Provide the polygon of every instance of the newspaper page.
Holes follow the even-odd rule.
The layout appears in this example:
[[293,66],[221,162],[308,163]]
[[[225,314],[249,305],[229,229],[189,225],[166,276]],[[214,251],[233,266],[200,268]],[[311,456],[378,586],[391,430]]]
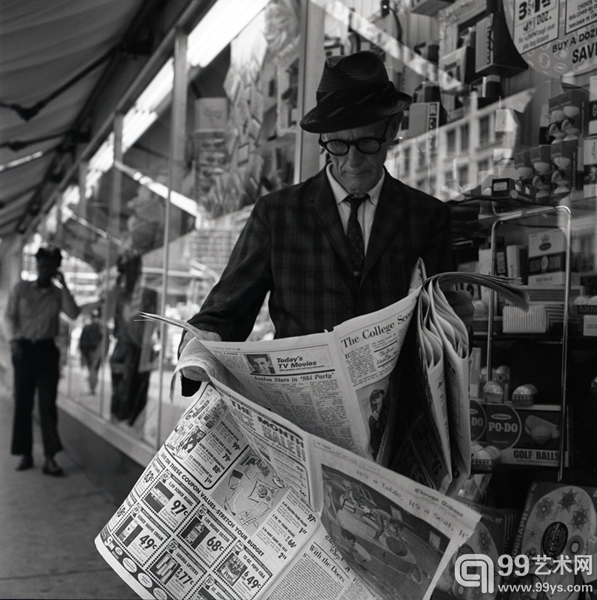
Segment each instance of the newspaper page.
[[396,421],[395,436],[400,442],[394,450],[394,455],[390,462],[390,468],[418,482],[443,492],[447,490],[452,479],[449,440],[448,414],[445,399],[444,365],[440,338],[433,325],[428,329],[428,312],[430,304],[426,289],[422,290],[416,317],[412,321],[398,367],[398,417]]
[[[424,266],[420,260],[414,271],[409,296],[390,307],[343,323],[331,332],[264,342],[234,343],[192,340],[193,350],[178,366],[201,366],[212,379],[224,383],[242,395],[285,417],[306,431],[368,458],[379,459],[389,432],[402,444],[391,461],[382,461],[399,472],[442,492],[453,491],[468,475],[470,468],[470,428],[468,416],[468,371],[469,351],[466,329],[445,299],[439,284],[464,281],[493,288],[516,305],[524,306],[523,295],[509,286],[503,278],[467,273],[446,273],[425,279]],[[396,431],[388,432],[390,380],[412,321],[408,354],[399,368],[400,390],[391,407],[398,412]],[[148,318],[178,325],[201,337],[199,332],[187,323],[154,315],[143,315]]]
[[[96,538],[96,546],[103,557],[119,575],[140,597],[177,600],[191,598],[229,600],[264,598],[273,581],[301,550],[320,525],[318,516],[305,501],[302,493],[285,482],[292,481],[302,485],[300,467],[282,468],[286,481],[275,472],[257,447],[251,448],[219,392],[209,385],[204,385],[173,431],[116,513]],[[275,463],[281,467],[285,461],[281,458]],[[285,460],[289,466],[292,460],[288,455]]]
[[399,302],[377,312],[352,319],[336,327],[332,332],[261,342],[232,343],[218,342],[204,342],[206,346],[249,392],[248,397],[293,422],[304,430],[366,457],[376,458],[385,424],[381,416],[391,374],[396,364],[405,334],[416,304],[417,296],[415,291]]
[[[193,352],[181,366],[199,365],[215,380],[225,383],[246,397],[280,414],[306,431],[368,458],[376,459],[386,426],[389,404],[386,400],[391,374],[396,364],[417,300],[418,290],[414,290],[405,298],[382,310],[352,319],[338,326],[331,332],[268,341],[243,343],[204,341],[193,346]],[[180,321],[144,314],[145,317],[178,325],[192,332],[194,328]]]
[[452,488],[457,492],[470,474],[471,466],[471,440],[470,417],[469,380],[469,340],[468,333],[464,324],[457,316],[447,301],[437,281],[431,284],[432,291],[430,298],[432,307],[431,314],[441,340],[444,359],[445,388],[447,400],[449,417],[449,430],[452,459],[452,481],[448,490],[449,496]]
[[[284,460],[299,464],[309,472],[306,481],[312,489],[301,492],[313,508],[329,541],[352,570],[342,569],[337,560],[329,564],[326,582],[332,574],[333,587],[340,591],[342,585],[356,586],[355,574],[377,597],[394,598],[399,590],[401,598],[417,600],[429,597],[453,552],[471,536],[479,516],[452,500],[335,445],[304,432],[290,422],[243,398],[223,385],[214,381],[250,444],[279,475],[278,467]],[[286,589],[295,578],[287,574],[299,568],[292,562],[274,585],[273,598],[279,598],[278,585]],[[287,598],[306,597],[303,582],[300,588],[301,593]],[[314,593],[313,599],[327,596]]]
[[514,304],[523,308],[527,306],[525,295],[509,285],[509,281],[498,277],[467,273],[445,273],[426,279],[421,289],[415,316],[412,321],[397,370],[399,378],[398,405],[399,415],[396,421],[395,435],[401,442],[395,449],[389,464],[391,468],[423,484],[454,496],[470,472],[470,426],[468,385],[470,348],[466,328],[448,303],[440,286],[462,282],[489,287],[505,297]]
[[325,493],[322,518],[324,527],[350,566],[368,586],[384,599],[429,600],[443,572],[456,550],[469,539],[479,518],[458,502],[374,463],[357,457],[351,460],[352,469],[346,469],[350,458],[345,451],[322,440],[315,440],[315,448],[319,450],[322,485]]

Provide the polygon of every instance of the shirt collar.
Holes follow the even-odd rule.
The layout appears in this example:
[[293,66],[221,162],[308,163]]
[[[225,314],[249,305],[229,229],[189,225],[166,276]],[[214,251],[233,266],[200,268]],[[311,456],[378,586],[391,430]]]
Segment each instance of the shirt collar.
[[[350,195],[334,177],[331,172],[332,163],[329,163],[326,169],[326,174],[334,195],[336,201],[338,205],[345,200],[348,195]],[[367,191],[371,203],[376,206],[378,202],[382,186],[385,179],[385,169],[383,169],[382,176],[373,188]]]

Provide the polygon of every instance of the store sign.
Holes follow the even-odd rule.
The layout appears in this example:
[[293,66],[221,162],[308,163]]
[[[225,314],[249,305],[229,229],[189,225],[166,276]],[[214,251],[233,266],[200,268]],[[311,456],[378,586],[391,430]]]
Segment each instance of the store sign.
[[505,4],[509,30],[518,51],[530,66],[535,70],[554,78],[558,78],[567,73],[584,73],[597,68],[597,0],[508,0]]

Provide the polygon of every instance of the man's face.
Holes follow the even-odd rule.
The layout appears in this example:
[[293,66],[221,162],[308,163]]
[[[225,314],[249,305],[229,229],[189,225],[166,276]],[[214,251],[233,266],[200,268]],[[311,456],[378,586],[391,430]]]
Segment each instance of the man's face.
[[257,372],[269,374],[270,373],[270,369],[268,361],[266,358],[261,357],[259,358],[255,358],[253,362],[254,364],[254,368]]
[[37,262],[38,285],[41,287],[47,287],[50,283],[53,277],[56,275],[57,269],[56,263],[52,260],[47,258],[39,258]]
[[[348,153],[342,156],[335,156],[330,154],[332,165],[332,173],[335,179],[351,194],[365,193],[375,186],[382,176],[384,163],[386,159],[388,147],[387,142],[394,139],[398,125],[392,120],[388,126],[384,137],[386,141],[376,154],[365,154],[359,151],[355,145],[350,146]],[[381,138],[388,121],[384,120],[372,124],[331,133],[322,134],[322,141],[337,139],[349,141],[354,141],[360,138],[368,137]]]

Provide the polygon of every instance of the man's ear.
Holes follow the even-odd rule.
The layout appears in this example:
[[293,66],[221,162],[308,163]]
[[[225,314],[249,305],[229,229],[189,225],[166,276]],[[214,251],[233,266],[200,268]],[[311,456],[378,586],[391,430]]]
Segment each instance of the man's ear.
[[403,116],[404,112],[399,112],[391,118],[388,128],[388,139],[393,142],[397,136]]

